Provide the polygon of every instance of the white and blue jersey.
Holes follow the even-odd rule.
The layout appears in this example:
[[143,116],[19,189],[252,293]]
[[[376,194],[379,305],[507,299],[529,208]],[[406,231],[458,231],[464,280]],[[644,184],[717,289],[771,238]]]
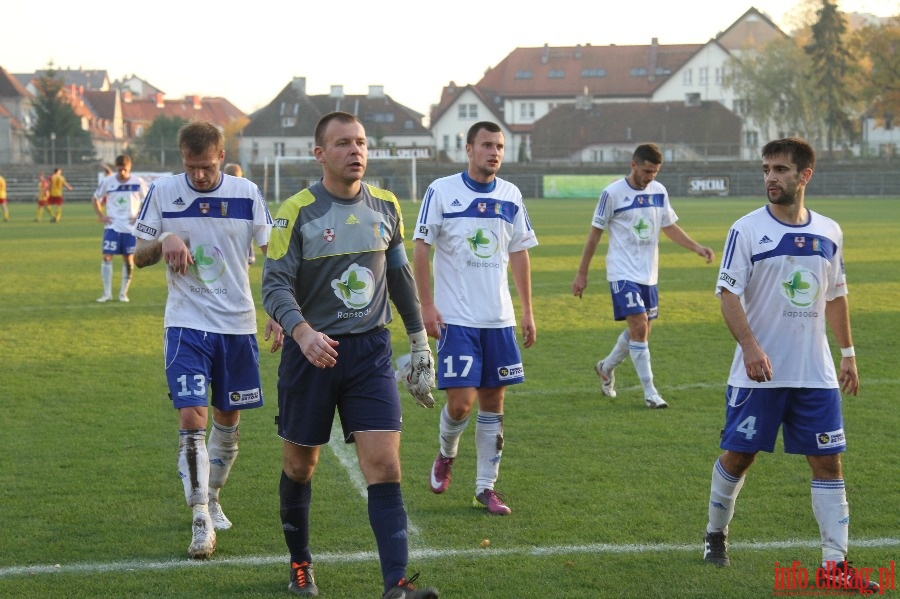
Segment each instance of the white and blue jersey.
[[182,327],[223,334],[255,334],[257,329],[256,310],[250,287],[247,265],[247,249],[253,241],[259,246],[267,245],[272,225],[272,219],[261,193],[256,185],[249,180],[222,174],[220,184],[212,190],[202,191],[193,188],[187,175],[181,174],[156,179],[150,189],[134,227],[134,235],[145,240],[156,240],[163,232],[171,232],[181,238],[189,247],[194,263],[184,276],[167,269],[168,293],[164,327]]
[[102,201],[105,197],[106,215],[109,220],[105,225],[105,229],[111,229],[118,233],[132,234],[133,225],[141,207],[141,204],[148,192],[148,187],[144,179],[132,174],[123,182],[118,179],[118,175],[114,174],[102,179],[93,195],[94,200]]
[[657,285],[659,260],[658,245],[659,235],[662,228],[675,224],[678,218],[671,206],[666,188],[659,182],[653,181],[643,190],[633,189],[626,178],[622,178],[610,184],[601,194],[593,216],[592,226],[608,232],[608,247],[606,259],[607,281],[630,281],[645,285]]
[[724,250],[716,290],[717,297],[725,289],[739,296],[753,334],[773,365],[773,380],[759,383],[747,377],[741,346],[737,345],[728,382],[733,387],[783,387],[827,389],[839,387],[826,335],[826,302],[848,294],[842,256],[843,235],[838,223],[811,210],[806,224],[794,226],[779,222],[765,205],[740,219],[730,229]]
[[504,179],[495,178],[488,184],[477,183],[465,172],[434,180],[426,192],[419,213],[413,239],[420,239],[434,248],[434,304],[446,323],[476,328],[498,328],[516,326],[515,316],[508,283],[509,254],[536,246],[538,242],[527,215],[520,190]]

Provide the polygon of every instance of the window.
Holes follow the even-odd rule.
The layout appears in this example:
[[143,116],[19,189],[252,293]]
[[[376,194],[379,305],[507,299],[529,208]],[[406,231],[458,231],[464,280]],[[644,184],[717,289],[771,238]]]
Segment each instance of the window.
[[531,70],[521,69],[515,73],[515,79],[533,79],[533,74]]
[[477,119],[478,115],[477,104],[464,104],[462,103],[458,105],[458,117],[461,119]]
[[723,82],[723,69],[717,66],[714,70],[714,85],[721,86]]
[[275,156],[285,156],[285,146],[284,142],[274,142],[274,152]]
[[565,76],[565,71],[560,69],[554,69],[549,71],[548,78],[553,79],[563,79]]
[[702,67],[698,69],[698,81],[699,85],[706,85],[710,82],[708,80],[709,78],[709,71],[708,67]]
[[683,82],[682,80],[683,85],[692,85],[692,69],[688,68],[683,71]]
[[443,135],[442,142],[442,149],[445,151],[449,150],[450,145],[449,140],[449,135]]
[[292,115],[296,116],[299,112],[299,103],[294,103],[293,105],[289,105],[284,102],[280,103],[280,115],[282,116],[294,114]]
[[524,119],[533,119],[535,116],[535,103],[531,102],[524,102],[520,104],[520,117]]
[[633,77],[643,77],[647,75],[647,69],[642,67],[635,67],[630,70],[630,75]]
[[606,76],[606,70],[602,68],[594,68],[592,69],[583,69],[581,72],[581,77],[586,78],[601,78]]
[[660,76],[670,75],[671,73],[671,69],[664,67],[657,67],[655,70],[655,75]]
[[758,132],[754,131],[746,131],[744,134],[744,139],[745,145],[749,148],[754,148],[758,147]]
[[389,112],[387,113],[375,113],[370,116],[370,118],[373,122],[380,123],[390,123],[394,122],[394,113]]
[[286,116],[281,118],[281,124],[282,128],[290,128],[296,126],[296,118],[291,116]]
[[750,110],[750,103],[749,99],[742,99],[736,98],[733,102],[733,112],[739,115],[747,115]]

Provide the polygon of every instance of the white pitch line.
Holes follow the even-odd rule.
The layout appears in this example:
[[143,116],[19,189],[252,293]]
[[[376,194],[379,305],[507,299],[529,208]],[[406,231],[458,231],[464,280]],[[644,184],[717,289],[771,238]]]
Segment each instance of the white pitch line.
[[[184,558],[164,561],[146,561],[136,560],[120,562],[42,565],[0,568],[0,579],[47,574],[100,574],[108,572],[143,571],[162,571],[183,568],[209,568],[223,566],[259,566],[287,563],[289,555],[280,555],[217,559],[201,561]],[[500,548],[494,545],[489,548],[457,549],[427,549],[410,551],[410,558],[420,560],[458,557],[487,559],[494,556],[518,555],[525,557],[537,557],[582,554],[623,554],[679,552],[697,552],[699,557],[703,545],[698,542],[690,544],[601,544]],[[817,539],[762,542],[737,542],[728,544],[732,549],[741,550],[808,549],[820,547],[821,542]],[[345,564],[377,561],[378,557],[376,551],[345,553],[316,553],[315,563]],[[900,538],[877,538],[873,539],[856,539],[851,542],[852,547],[885,548],[900,546]]]
[[[368,497],[367,484],[362,474],[358,464],[358,458],[355,451],[355,444],[348,444],[344,442],[344,432],[337,419],[333,423],[329,446],[346,472],[348,476],[362,498],[367,501]],[[420,536],[420,530],[408,517],[408,535]]]

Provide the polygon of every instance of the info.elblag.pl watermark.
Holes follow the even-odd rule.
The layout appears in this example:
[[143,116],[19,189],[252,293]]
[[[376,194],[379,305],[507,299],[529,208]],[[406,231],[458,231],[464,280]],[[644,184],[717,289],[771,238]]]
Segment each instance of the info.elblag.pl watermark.
[[[894,590],[896,586],[895,573],[895,563],[893,559],[887,567],[870,568],[864,567],[853,567],[849,576],[844,576],[836,567],[836,562],[828,562],[811,572],[798,561],[793,561],[789,567],[782,566],[776,561],[774,567],[774,575],[773,596],[781,597],[796,596],[839,596],[853,594],[883,594],[887,590]],[[877,591],[872,591],[870,582],[877,582],[879,586]]]

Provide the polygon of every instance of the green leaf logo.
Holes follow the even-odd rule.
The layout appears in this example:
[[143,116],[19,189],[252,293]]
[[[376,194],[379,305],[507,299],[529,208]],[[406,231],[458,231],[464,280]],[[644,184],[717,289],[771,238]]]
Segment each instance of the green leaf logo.
[[490,243],[490,240],[485,237],[482,229],[478,229],[473,237],[468,239],[470,245],[473,252],[477,252],[481,248],[487,247]]
[[638,239],[642,240],[646,240],[650,237],[649,233],[650,229],[650,225],[641,217],[639,220],[633,227],[634,232]]
[[365,289],[365,283],[359,280],[356,271],[351,271],[347,278],[347,282],[337,281],[336,284],[344,300],[349,300],[353,294],[361,291]]
[[477,228],[467,239],[468,244],[470,249],[475,256],[482,259],[487,259],[496,254],[499,248],[499,241],[494,231],[489,228]]
[[349,309],[358,310],[369,305],[374,293],[374,275],[368,268],[362,267],[357,264],[353,264],[337,279],[333,280],[331,284],[335,294],[344,304]]
[[782,294],[793,306],[803,308],[808,307],[817,301],[820,291],[820,287],[818,279],[813,271],[803,268],[798,268],[785,280],[781,282],[781,290]]
[[192,256],[194,262],[190,269],[196,279],[205,284],[210,284],[214,282],[224,273],[225,265],[223,254],[218,248],[206,244],[202,244],[193,249]]

